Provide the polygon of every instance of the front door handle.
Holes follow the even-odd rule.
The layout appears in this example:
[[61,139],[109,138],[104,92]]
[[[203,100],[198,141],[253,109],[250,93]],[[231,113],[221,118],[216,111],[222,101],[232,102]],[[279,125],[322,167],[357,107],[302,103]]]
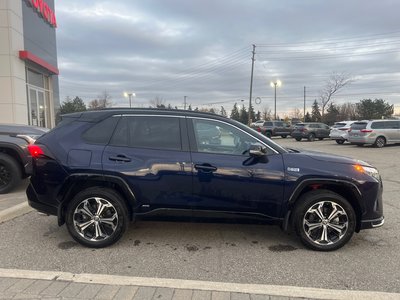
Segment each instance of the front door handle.
[[205,172],[213,172],[217,170],[217,167],[213,166],[209,164],[195,164],[194,167],[197,171],[198,170]]
[[116,156],[111,156],[110,155],[109,160],[114,161],[126,162],[130,162],[131,160],[130,158],[125,156],[126,155],[118,155]]

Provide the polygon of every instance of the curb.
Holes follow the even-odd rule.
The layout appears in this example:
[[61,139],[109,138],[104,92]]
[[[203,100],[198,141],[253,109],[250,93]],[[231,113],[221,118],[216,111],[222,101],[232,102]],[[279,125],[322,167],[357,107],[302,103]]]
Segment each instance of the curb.
[[24,202],[4,210],[0,211],[0,224],[4,222],[8,221],[16,217],[23,215],[32,211],[33,211],[33,207],[32,209],[27,202]]
[[358,299],[368,300],[377,299],[400,299],[400,293],[393,293],[369,291],[339,290],[335,290],[316,288],[312,288],[289,286],[232,283],[188,280],[157,278],[134,277],[110,275],[88,274],[75,274],[67,272],[47,271],[37,271],[13,269],[0,269],[0,277],[9,278],[17,278],[43,280],[53,280],[89,284],[96,284],[126,286],[136,286],[157,287],[177,289],[203,290],[212,291],[257,294],[286,297],[299,297],[317,299],[339,299],[337,300]]

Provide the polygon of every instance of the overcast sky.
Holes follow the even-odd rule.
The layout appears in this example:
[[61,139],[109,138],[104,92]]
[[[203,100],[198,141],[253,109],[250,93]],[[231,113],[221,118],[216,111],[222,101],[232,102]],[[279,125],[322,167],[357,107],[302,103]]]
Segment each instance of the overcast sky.
[[222,105],[229,111],[235,103],[248,105],[251,67],[252,44],[256,45],[253,92],[253,98],[260,97],[262,103],[254,105],[256,110],[262,110],[265,106],[274,109],[274,90],[270,85],[271,81],[282,80],[282,86],[277,89],[277,113],[281,116],[298,108],[303,110],[303,90],[306,85],[307,105],[308,110],[329,76],[333,72],[349,74],[355,81],[334,98],[334,103],[353,102],[368,98],[382,98],[395,105],[396,112],[400,114],[400,1],[393,0],[325,1],[298,0],[288,1],[226,0],[222,1],[154,0],[139,1],[119,0],[106,1],[98,0],[60,0],[56,2],[60,100],[64,101],[67,96],[79,96],[86,102],[98,97],[105,89],[111,95],[114,106],[129,106],[129,101],[123,97],[123,91],[131,91],[137,94],[132,103],[136,107],[148,107],[154,98],[161,98],[168,104],[182,108],[184,96],[192,107],[218,108]]

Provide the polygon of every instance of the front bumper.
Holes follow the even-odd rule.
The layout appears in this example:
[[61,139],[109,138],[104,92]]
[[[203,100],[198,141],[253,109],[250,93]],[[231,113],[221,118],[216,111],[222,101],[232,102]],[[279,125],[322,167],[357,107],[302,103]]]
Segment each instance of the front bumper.
[[384,216],[381,217],[377,219],[369,220],[362,220],[361,223],[361,229],[366,229],[375,228],[383,226],[385,221]]

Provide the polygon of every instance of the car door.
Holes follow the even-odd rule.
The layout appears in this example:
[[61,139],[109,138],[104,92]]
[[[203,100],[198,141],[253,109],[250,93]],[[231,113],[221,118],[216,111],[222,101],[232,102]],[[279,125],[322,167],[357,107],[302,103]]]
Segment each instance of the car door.
[[122,178],[130,187],[138,201],[139,205],[138,212],[159,208],[187,208],[188,198],[192,196],[192,169],[186,129],[186,123],[184,118],[159,115],[152,116],[134,115],[128,115],[121,118],[108,145],[106,146],[102,156],[103,170],[104,174]]
[[[275,217],[279,215],[283,196],[284,184],[284,177],[282,156],[271,148],[267,148],[267,155],[261,159],[250,157],[247,151],[251,145],[263,145],[261,141],[238,127],[223,121],[193,117],[188,119],[188,124],[193,170],[193,198],[190,204],[193,209],[199,209],[223,211],[231,211],[261,213]],[[220,144],[215,144],[202,143],[200,130],[206,126],[218,128],[221,133]]]
[[322,138],[328,138],[330,133],[330,127],[328,125],[324,124],[320,124],[321,135],[319,136]]

